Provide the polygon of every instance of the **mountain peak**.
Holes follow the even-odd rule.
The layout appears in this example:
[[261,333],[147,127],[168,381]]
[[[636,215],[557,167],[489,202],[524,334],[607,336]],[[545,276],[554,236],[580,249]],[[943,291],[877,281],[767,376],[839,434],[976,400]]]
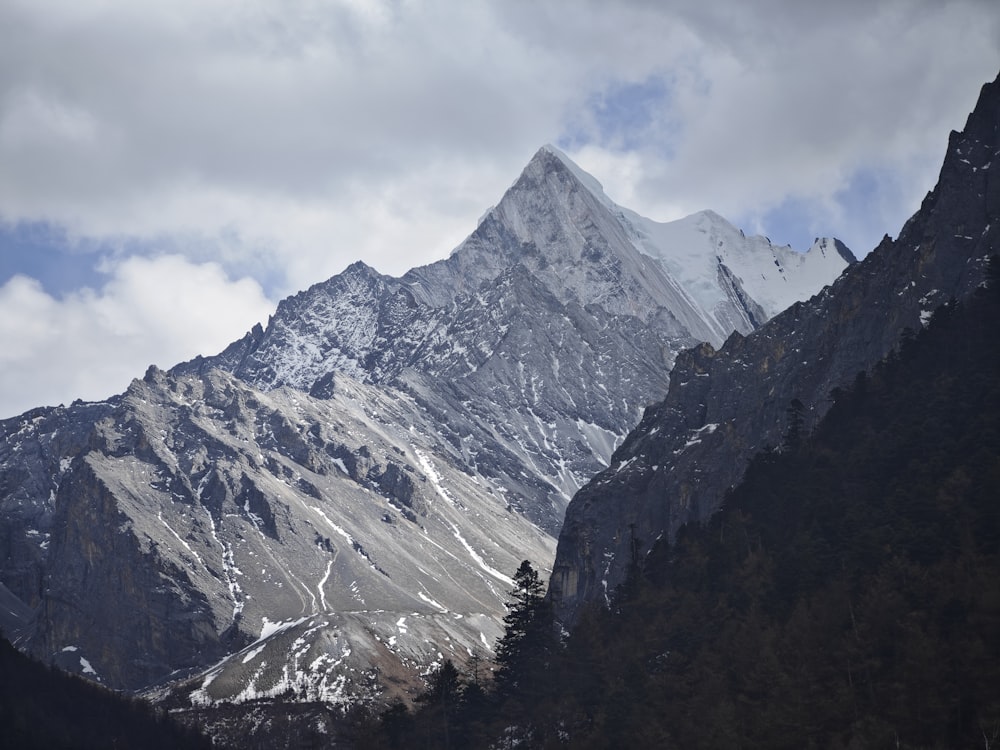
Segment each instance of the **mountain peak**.
[[813,245],[806,252],[807,255],[814,252],[818,252],[823,255],[830,253],[834,253],[845,261],[849,265],[856,263],[857,259],[851,250],[840,240],[836,238],[825,237],[819,238],[814,239]]
[[370,276],[375,277],[381,275],[373,267],[360,260],[357,260],[349,265],[343,272],[344,275],[357,276]]
[[[703,209],[685,218],[696,223],[706,223],[722,225],[726,227],[735,229],[734,225],[724,217],[711,209]],[[683,221],[686,219],[681,219],[678,221]]]
[[577,181],[602,202],[606,205],[617,207],[606,194],[602,184],[592,175],[583,169],[564,152],[550,144],[545,144],[536,153],[532,160],[540,159],[550,162],[553,157],[575,177]]

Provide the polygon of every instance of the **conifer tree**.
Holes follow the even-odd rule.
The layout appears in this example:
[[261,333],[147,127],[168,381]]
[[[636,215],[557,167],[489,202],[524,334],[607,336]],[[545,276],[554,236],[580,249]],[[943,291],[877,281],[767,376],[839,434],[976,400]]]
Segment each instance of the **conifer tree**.
[[553,623],[550,607],[544,597],[544,587],[537,572],[528,560],[523,560],[514,576],[514,587],[509,593],[511,600],[507,603],[508,613],[504,619],[506,628],[504,636],[498,641],[496,652],[496,685],[499,698],[519,697],[526,700],[533,684],[538,685],[537,675],[544,673],[545,666],[550,662],[554,646]]

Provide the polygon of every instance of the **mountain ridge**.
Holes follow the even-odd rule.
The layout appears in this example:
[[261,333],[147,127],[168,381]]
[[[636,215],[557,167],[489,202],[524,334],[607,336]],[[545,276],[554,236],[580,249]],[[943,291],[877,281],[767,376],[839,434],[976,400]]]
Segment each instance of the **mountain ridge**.
[[[620,390],[621,402],[603,397],[601,408],[585,407],[584,422],[622,437],[637,422],[641,407],[666,393],[667,374],[678,351],[705,339],[720,344],[730,330],[748,332],[770,316],[789,288],[806,297],[852,262],[850,251],[827,254],[823,242],[804,255],[760,237],[747,238],[718,215],[707,211],[689,218],[709,225],[688,231],[685,220],[666,224],[655,223],[614,204],[595,180],[555,149],[542,146],[498,204],[485,215],[471,235],[444,260],[413,269],[397,279],[382,275],[359,260],[340,274],[281,302],[265,329],[256,329],[215,357],[202,357],[172,368],[173,373],[202,373],[218,365],[257,387],[291,386],[321,396],[340,372],[365,382],[395,387],[403,371],[422,371],[424,392],[410,394],[425,401],[427,387],[446,390],[447,410],[460,413],[479,391],[508,392],[507,403],[521,402],[527,418],[537,397],[512,366],[494,368],[497,382],[486,382],[478,366],[458,367],[463,355],[474,352],[509,361],[530,355],[547,374],[541,388],[554,393],[575,393],[602,378],[593,367],[578,366],[579,376],[569,379],[548,363],[560,361],[562,348],[543,330],[526,334],[539,337],[541,346],[504,351],[507,328],[481,303],[510,269],[524,267],[526,287],[538,282],[545,291],[537,301],[557,328],[567,316],[575,322],[567,335],[587,352],[601,349],[585,319],[597,314],[607,325],[629,331],[616,351],[608,351],[601,365]],[[526,505],[542,509],[531,517],[554,533],[570,495],[608,461],[607,452],[580,451],[589,430],[573,426],[578,411],[572,398],[564,399],[556,452],[574,463],[573,477],[553,484],[548,478],[562,473],[550,459],[526,492]],[[534,455],[546,455],[549,440],[529,423],[520,429],[530,437],[513,451],[531,464]],[[470,428],[500,454],[510,453],[493,439],[506,429],[507,413]],[[762,280],[749,283],[766,310],[743,288],[743,280],[720,257],[736,258],[744,277],[757,272]],[[780,257],[793,275],[797,269],[810,268],[812,278],[785,279]],[[631,362],[641,380],[614,360]],[[422,379],[411,374],[401,379],[410,385]],[[492,327],[481,326],[478,317],[497,321]],[[455,382],[427,386],[428,378]],[[688,264],[684,285],[675,278]],[[770,299],[760,291],[782,287]],[[671,254],[663,248],[672,243],[679,248]],[[672,256],[673,273],[662,258]]]

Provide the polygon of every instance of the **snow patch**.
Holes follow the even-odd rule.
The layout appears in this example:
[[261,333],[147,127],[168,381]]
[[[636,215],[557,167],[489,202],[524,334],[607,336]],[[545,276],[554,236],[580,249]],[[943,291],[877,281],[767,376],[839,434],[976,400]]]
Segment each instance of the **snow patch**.
[[446,489],[442,486],[442,478],[429,458],[421,451],[414,447],[414,451],[423,470],[427,476],[436,492],[440,497],[450,504],[454,506],[455,502]]
[[453,535],[466,550],[478,567],[493,577],[510,586],[514,586],[514,581],[504,574],[488,565],[485,561],[472,547],[462,535],[458,526],[449,520],[445,519],[448,524],[452,527]]
[[325,587],[330,575],[334,560],[329,560],[327,566],[325,573],[319,583],[318,588],[318,592],[322,609],[325,611],[328,609],[328,606],[325,594]]
[[258,646],[252,649],[246,654],[242,660],[242,664],[246,664],[252,660],[263,651],[266,647],[267,643],[263,643]]
[[446,613],[449,611],[448,609],[436,601],[428,596],[423,592],[418,592],[418,597],[425,602],[434,607],[440,610],[441,612]]
[[261,632],[255,644],[261,642],[277,633],[283,632],[289,629],[297,626],[308,620],[310,616],[304,616],[300,618],[292,620],[275,622],[270,621],[265,615],[262,619]]
[[100,681],[100,677],[89,661],[85,658],[81,656],[79,660],[80,664],[83,674],[92,675],[96,679]]

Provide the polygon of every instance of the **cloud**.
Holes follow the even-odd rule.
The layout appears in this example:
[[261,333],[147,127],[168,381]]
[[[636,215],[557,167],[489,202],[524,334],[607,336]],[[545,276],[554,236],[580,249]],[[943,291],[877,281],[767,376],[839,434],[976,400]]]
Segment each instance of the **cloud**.
[[[362,260],[391,275],[443,257],[474,229],[476,218],[500,197],[539,146],[552,141],[596,175],[612,198],[652,218],[667,220],[710,207],[744,228],[803,249],[815,236],[835,234],[862,255],[886,232],[895,233],[934,183],[950,129],[961,127],[982,83],[995,77],[1000,53],[1000,6],[988,0],[899,0],[810,3],[679,0],[545,0],[286,0],[185,0],[156,4],[114,0],[9,0],[0,4],[0,221],[5,227],[48,226],[73,253],[55,247],[50,261],[1,266],[42,282],[5,281],[4,305],[37,305],[51,340],[65,340],[80,309],[88,331],[101,330],[100,304],[151,303],[126,294],[129,263],[177,255],[174,283],[188,283],[182,273],[217,268],[216,287],[233,292],[231,279],[253,278],[271,303]],[[145,365],[181,359],[173,327],[151,321],[148,337],[112,338],[120,346],[137,346]],[[62,361],[82,373],[103,373],[104,347],[77,347],[66,341]],[[62,256],[75,265],[110,263],[111,280],[95,292],[94,272],[49,277]],[[96,374],[82,391],[64,397],[26,389],[20,404],[96,395]],[[4,328],[0,347],[18,351],[31,344]],[[20,383],[44,382],[54,374],[30,370],[22,359]],[[107,371],[105,394],[127,381],[124,371]],[[191,341],[191,355],[220,347]],[[47,360],[33,348],[33,362],[44,370]]]
[[[982,84],[996,76],[1000,49],[1000,9],[980,2],[921,3],[793,4],[772,2],[761,4],[690,4],[663,12],[686,26],[697,41],[665,74],[659,117],[663,127],[628,149],[594,131],[585,147],[572,152],[585,168],[609,170],[602,176],[613,198],[618,190],[634,199],[633,208],[664,219],[711,207],[749,229],[770,224],[791,204],[799,204],[812,216],[807,223],[817,234],[838,233],[864,255],[885,232],[895,233],[934,183],[950,130],[961,128]],[[881,172],[883,193],[867,214],[855,202],[843,200],[862,173]]]
[[537,146],[554,140],[589,165],[622,163],[628,171],[597,175],[638,199],[637,209],[661,218],[710,206],[736,220],[757,221],[792,197],[826,204],[826,218],[838,220],[836,198],[861,164],[908,170],[897,203],[910,206],[929,185],[948,130],[973,102],[977,85],[993,75],[1000,45],[999,11],[987,2],[784,3],[624,2],[449,2],[208,0],[139,7],[125,0],[73,3],[62,0],[4,3],[0,17],[0,219],[55,222],[87,237],[184,238],[175,249],[196,259],[217,259],[232,271],[252,257],[265,285],[287,294],[362,257],[390,274],[442,256],[501,194]]
[[[415,196],[440,194],[445,200],[433,210],[450,220],[450,200],[475,177],[477,194],[496,194],[517,174],[510,158],[525,159],[553,132],[571,87],[556,77],[551,88],[538,86],[538,56],[513,36],[498,31],[489,4],[417,3],[288,3],[184,2],[156,10],[120,1],[82,5],[91,12],[46,1],[4,5],[0,27],[7,30],[0,42],[0,155],[0,214],[9,220],[52,219],[84,235],[155,236],[162,233],[184,233],[213,241],[225,233],[249,244],[269,244],[278,257],[306,252],[321,259],[331,251],[314,232],[355,221],[367,206],[385,204],[384,196],[415,185]],[[336,249],[346,265],[357,251],[347,246]],[[497,158],[506,159],[503,179],[498,182]],[[413,257],[412,247],[396,249],[397,257]],[[303,232],[311,244],[307,250],[298,241]],[[390,260],[391,271],[406,270]]]
[[46,293],[37,280],[19,274],[0,288],[0,418],[17,414],[32,405],[53,405],[78,399],[99,400],[124,390],[134,377],[141,376],[148,364],[168,367],[199,354],[218,352],[272,312],[275,307],[265,298],[257,282],[250,279],[230,280],[217,263],[192,264],[182,257],[169,255],[152,259],[132,258],[106,269],[110,279],[99,291],[87,288],[58,299]]

